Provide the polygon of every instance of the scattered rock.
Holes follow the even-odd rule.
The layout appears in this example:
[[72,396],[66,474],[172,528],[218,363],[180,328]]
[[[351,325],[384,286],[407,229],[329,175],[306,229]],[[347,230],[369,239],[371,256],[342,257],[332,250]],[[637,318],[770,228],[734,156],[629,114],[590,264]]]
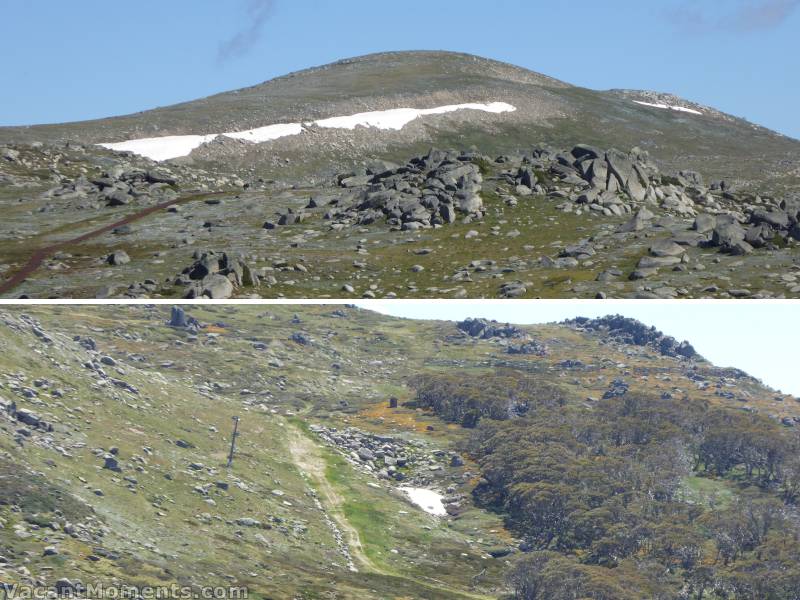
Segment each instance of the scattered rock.
[[220,274],[212,274],[204,278],[201,283],[202,291],[202,295],[212,299],[225,299],[229,298],[233,295],[234,289],[233,285],[228,277]]
[[128,264],[131,260],[127,253],[125,251],[120,250],[110,254],[107,258],[107,263],[113,266],[118,266]]

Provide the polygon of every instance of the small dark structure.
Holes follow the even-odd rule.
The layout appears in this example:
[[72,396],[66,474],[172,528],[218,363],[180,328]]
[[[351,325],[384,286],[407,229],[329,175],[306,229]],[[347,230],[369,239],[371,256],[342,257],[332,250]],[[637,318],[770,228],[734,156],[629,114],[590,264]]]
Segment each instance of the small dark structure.
[[237,415],[232,418],[234,422],[234,428],[231,441],[231,446],[227,464],[227,468],[230,468],[232,465],[234,457],[236,440],[239,435],[238,431],[238,427],[240,419]]

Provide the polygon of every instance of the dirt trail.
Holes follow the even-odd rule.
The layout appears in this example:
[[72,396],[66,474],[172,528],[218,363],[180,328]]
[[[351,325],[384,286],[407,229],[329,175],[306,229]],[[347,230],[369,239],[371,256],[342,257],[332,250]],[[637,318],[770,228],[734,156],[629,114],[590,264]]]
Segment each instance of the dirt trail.
[[[0,295],[8,293],[26,280],[28,276],[37,271],[44,261],[58,251],[68,246],[80,243],[109,232],[117,228],[134,222],[142,218],[173,205],[193,200],[196,197],[180,197],[157,204],[141,210],[119,220],[74,238],[60,242],[35,250],[27,262],[8,279],[0,283]],[[222,195],[221,192],[202,195],[205,198]]]
[[[326,475],[326,461],[317,445],[304,432],[294,425],[286,423],[289,449],[293,460],[299,469],[311,479],[329,516],[333,518],[340,529],[346,535],[351,556],[365,571],[384,576],[402,579],[411,579],[382,568],[369,558],[364,551],[359,532],[349,522],[343,512],[344,499],[329,482]],[[477,600],[487,600],[491,597],[442,586],[437,586],[415,579],[415,584],[438,592],[451,594],[455,597],[470,598]]]
[[325,473],[326,461],[322,456],[318,447],[304,433],[294,426],[287,426],[289,434],[289,448],[295,464],[311,478],[329,515],[333,518],[340,529],[346,535],[350,552],[354,559],[369,571],[384,574],[388,574],[372,562],[364,552],[359,533],[348,521],[342,511],[344,499],[333,487],[328,480]]

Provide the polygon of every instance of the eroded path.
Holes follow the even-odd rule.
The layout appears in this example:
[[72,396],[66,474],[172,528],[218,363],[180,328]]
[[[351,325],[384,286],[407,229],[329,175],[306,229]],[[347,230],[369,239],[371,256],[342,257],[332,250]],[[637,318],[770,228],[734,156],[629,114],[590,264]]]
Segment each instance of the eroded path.
[[334,520],[338,528],[343,534],[348,546],[350,555],[356,563],[367,570],[375,573],[388,574],[372,562],[364,551],[358,531],[349,523],[343,512],[344,499],[334,488],[327,479],[325,471],[327,464],[318,446],[296,426],[287,425],[289,435],[288,443],[292,458],[298,468],[310,478],[312,484],[316,490],[327,514]]
[[[44,261],[60,250],[75,244],[79,244],[123,226],[130,224],[173,205],[179,204],[198,199],[195,195],[190,197],[179,197],[145,208],[114,222],[88,232],[74,238],[58,242],[35,250],[25,264],[11,275],[7,280],[0,282],[0,295],[8,293],[25,281],[29,276],[40,268]],[[222,195],[222,193],[212,193],[201,196],[207,198]]]
[[[326,514],[332,518],[343,535],[349,547],[349,553],[357,567],[366,572],[378,575],[406,580],[412,579],[383,568],[370,558],[365,552],[359,532],[346,518],[343,508],[345,499],[328,480],[326,473],[327,463],[318,445],[298,427],[287,422],[286,427],[288,447],[293,461],[301,472],[307,476],[317,492]],[[418,579],[414,579],[414,584],[438,592],[461,598],[471,598],[477,600],[486,600],[491,597],[451,588],[429,584]]]

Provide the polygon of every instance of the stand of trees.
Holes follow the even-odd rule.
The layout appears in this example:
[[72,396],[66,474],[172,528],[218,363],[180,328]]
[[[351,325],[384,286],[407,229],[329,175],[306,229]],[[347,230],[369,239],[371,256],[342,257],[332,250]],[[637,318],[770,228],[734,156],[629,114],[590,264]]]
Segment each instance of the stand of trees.
[[434,410],[439,417],[448,422],[458,423],[467,428],[475,428],[482,417],[501,420],[525,414],[532,402],[560,405],[564,403],[563,395],[559,388],[532,378],[525,378],[513,371],[505,371],[484,377],[453,375],[419,375],[411,381],[411,386],[417,391],[416,399],[405,406],[428,408]]
[[[651,599],[724,600],[800,600],[800,435],[771,419],[742,411],[713,407],[702,401],[665,399],[630,393],[601,401],[591,408],[564,401],[557,389],[518,373],[504,372],[495,377],[452,377],[428,376],[416,379],[419,404],[432,408],[448,420],[460,423],[471,410],[479,415],[466,450],[479,462],[483,478],[473,493],[478,503],[506,514],[507,523],[524,541],[522,554],[509,576],[518,598],[526,600],[632,600]],[[526,410],[508,410],[522,403]],[[691,493],[692,483],[703,489]]]

